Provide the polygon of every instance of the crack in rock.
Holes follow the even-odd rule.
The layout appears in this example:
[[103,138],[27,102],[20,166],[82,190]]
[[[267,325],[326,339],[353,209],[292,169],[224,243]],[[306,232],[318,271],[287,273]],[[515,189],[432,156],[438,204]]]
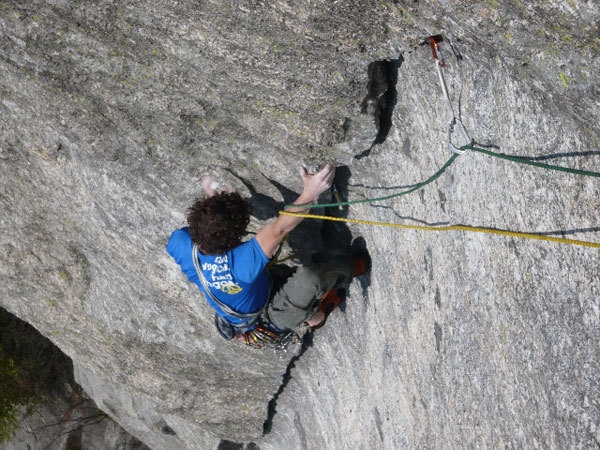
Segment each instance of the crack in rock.
[[305,333],[302,340],[302,344],[299,353],[291,359],[288,365],[281,384],[278,390],[269,402],[268,409],[268,415],[263,426],[263,435],[266,435],[270,433],[272,429],[273,420],[277,412],[277,403],[280,396],[282,394],[292,378],[291,371],[295,367],[296,363],[313,344],[313,333]]

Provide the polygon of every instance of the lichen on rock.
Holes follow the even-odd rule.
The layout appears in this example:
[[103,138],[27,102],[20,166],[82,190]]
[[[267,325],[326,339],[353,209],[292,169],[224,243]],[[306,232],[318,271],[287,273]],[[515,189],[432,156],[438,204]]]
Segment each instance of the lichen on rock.
[[[340,225],[334,233],[364,237],[374,262],[372,274],[352,284],[344,310],[336,311],[298,359],[300,345],[283,354],[255,351],[222,340],[213,328],[211,310],[163,250],[170,231],[185,224],[185,210],[200,193],[200,181],[207,172],[227,186],[252,196],[259,226],[302,188],[296,167],[315,168],[330,160],[344,169],[344,193],[351,201],[379,197],[413,186],[431,176],[448,160],[446,125],[451,116],[429,47],[420,45],[429,34],[440,34],[447,64],[443,71],[454,111],[476,143],[494,151],[563,166],[599,171],[599,6],[592,2],[494,0],[483,2],[412,0],[377,2],[357,0],[303,2],[217,1],[3,1],[0,7],[0,245],[5,256],[0,264],[0,305],[36,327],[73,359],[79,381],[104,411],[152,448],[216,448],[220,442],[250,443],[263,449],[321,448],[324,442],[342,448],[472,447],[592,447],[600,443],[599,365],[600,307],[597,249],[474,233],[409,231],[355,224]],[[354,204],[344,210],[351,219],[424,225],[465,224],[599,242],[598,179],[542,170],[472,152],[460,156],[438,180],[410,195],[384,202]],[[304,259],[321,246],[319,221],[306,221],[290,241]],[[278,392],[275,412],[268,406]],[[268,418],[270,433],[262,435]]]

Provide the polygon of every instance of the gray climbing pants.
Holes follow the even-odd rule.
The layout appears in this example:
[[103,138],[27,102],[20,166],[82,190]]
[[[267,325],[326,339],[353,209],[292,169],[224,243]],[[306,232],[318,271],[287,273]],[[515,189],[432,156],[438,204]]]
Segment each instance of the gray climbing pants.
[[271,298],[266,310],[266,314],[269,321],[280,330],[288,330],[293,329],[312,317],[319,309],[321,300],[325,293],[334,287],[350,283],[354,270],[354,262],[347,256],[332,256],[324,261],[294,268],[283,265],[272,266],[269,270],[271,274],[272,282]]

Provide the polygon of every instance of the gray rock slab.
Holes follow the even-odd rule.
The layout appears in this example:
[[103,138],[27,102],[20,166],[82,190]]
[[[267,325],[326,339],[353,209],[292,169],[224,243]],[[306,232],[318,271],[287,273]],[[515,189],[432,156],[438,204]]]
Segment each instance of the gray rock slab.
[[[599,366],[600,314],[598,249],[473,232],[408,230],[352,223],[336,231],[364,237],[374,261],[372,274],[353,282],[344,310],[336,311],[308,348],[293,347],[285,354],[255,351],[221,341],[213,328],[211,310],[163,250],[170,231],[185,224],[185,210],[200,193],[200,178],[209,172],[221,183],[255,198],[255,229],[301,189],[297,166],[316,168],[328,160],[346,168],[348,199],[358,200],[389,195],[429,178],[450,158],[445,125],[453,113],[442,93],[430,48],[418,45],[430,34],[443,35],[444,73],[453,110],[477,144],[498,152],[574,168],[600,171],[598,4],[594,2],[533,1],[443,2],[428,1],[251,2],[5,1],[0,6],[0,259],[0,301],[3,307],[35,326],[74,360],[82,384],[102,409],[152,448],[214,448],[223,440],[269,448],[470,448],[503,446],[523,448],[593,448],[600,444]],[[599,242],[599,179],[534,168],[472,152],[460,156],[435,182],[412,194],[387,201],[352,205],[346,213],[352,219],[426,226],[462,224]],[[302,258],[324,245],[320,222],[307,220],[290,241]]]

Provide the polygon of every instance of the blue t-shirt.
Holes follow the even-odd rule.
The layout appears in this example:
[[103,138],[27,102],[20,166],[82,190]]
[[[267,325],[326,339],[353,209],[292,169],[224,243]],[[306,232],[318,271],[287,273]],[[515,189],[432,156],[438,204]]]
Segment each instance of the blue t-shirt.
[[[252,240],[243,243],[226,253],[218,255],[205,255],[198,252],[199,263],[209,288],[215,297],[239,313],[253,313],[259,311],[265,304],[269,291],[269,276],[265,268],[269,260],[254,237]],[[195,268],[192,257],[193,243],[188,228],[186,227],[173,232],[166,246],[167,251],[179,265],[190,281],[196,284],[204,294],[204,288]],[[233,318],[224,313],[220,308],[209,296],[205,295],[207,301],[216,310],[218,314],[226,318],[233,324],[243,323],[243,320]]]

